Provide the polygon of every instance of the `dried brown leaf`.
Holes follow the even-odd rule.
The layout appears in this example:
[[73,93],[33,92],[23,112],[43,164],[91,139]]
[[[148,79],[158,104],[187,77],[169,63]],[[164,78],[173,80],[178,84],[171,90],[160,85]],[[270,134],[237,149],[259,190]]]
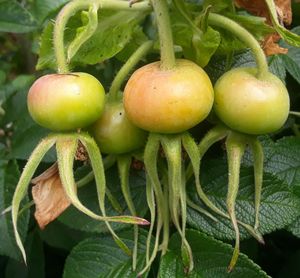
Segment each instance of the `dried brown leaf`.
[[59,175],[57,164],[54,164],[42,174],[32,180],[32,183],[35,184],[32,188],[32,195],[36,206],[34,215],[41,229],[44,229],[46,225],[54,220],[71,204],[64,191]]
[[[235,4],[239,7],[244,9],[257,16],[264,17],[266,18],[266,22],[270,25],[272,25],[271,19],[269,13],[267,6],[263,0],[235,0]],[[279,22],[283,25],[290,25],[292,20],[291,0],[275,0],[274,2],[276,6],[277,13]],[[273,33],[273,34],[266,36],[265,40],[261,43],[264,51],[266,55],[283,54],[287,53],[288,50],[279,46],[277,43],[280,39],[280,37],[277,33]]]

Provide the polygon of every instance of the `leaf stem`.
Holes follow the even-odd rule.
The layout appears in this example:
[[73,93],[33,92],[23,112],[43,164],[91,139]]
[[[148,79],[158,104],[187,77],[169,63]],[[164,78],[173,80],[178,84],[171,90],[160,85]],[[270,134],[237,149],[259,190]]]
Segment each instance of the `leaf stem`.
[[160,43],[161,61],[161,70],[169,70],[175,67],[176,63],[173,44],[172,30],[170,20],[167,2],[167,0],[151,0],[154,11],[156,18],[159,36]]
[[238,24],[234,21],[228,18],[218,14],[210,13],[208,19],[209,23],[218,27],[223,28],[231,32],[236,36],[249,47],[252,51],[255,58],[258,70],[257,73],[257,78],[263,78],[263,77],[268,71],[268,65],[265,54],[260,46],[259,42],[255,39],[251,33],[246,30],[246,29]]

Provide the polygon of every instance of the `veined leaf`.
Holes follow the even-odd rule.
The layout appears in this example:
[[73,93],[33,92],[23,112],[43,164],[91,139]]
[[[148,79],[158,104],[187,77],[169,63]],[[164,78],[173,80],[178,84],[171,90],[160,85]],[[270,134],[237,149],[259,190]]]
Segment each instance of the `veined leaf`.
[[[260,225],[259,230],[261,234],[269,233],[278,229],[283,228],[287,225],[295,221],[300,214],[300,200],[291,190],[286,182],[271,174],[265,172],[264,177],[262,192],[260,212]],[[202,185],[204,190],[210,199],[219,207],[226,212],[226,200],[228,176],[226,164],[225,160],[213,160],[211,161],[203,162],[202,168]],[[238,196],[236,202],[236,209],[237,219],[247,224],[254,225],[255,212],[254,203],[254,185],[253,168],[242,168],[240,175],[240,186]],[[191,226],[206,233],[221,239],[234,239],[234,234],[229,221],[226,219],[218,217],[219,221],[217,223],[205,216],[189,208],[188,222]],[[192,199],[199,205],[202,204],[196,196],[193,184],[189,184],[187,188]],[[241,238],[250,237],[241,226]]]
[[[193,278],[221,278],[225,277],[236,278],[244,277],[251,278],[265,278],[269,277],[264,271],[244,254],[240,254],[237,264],[231,273],[227,273],[227,267],[230,260],[233,249],[230,245],[224,243],[197,231],[193,230],[187,230],[186,236],[192,248],[195,265],[193,271],[187,276]],[[158,277],[163,278],[171,277],[182,278],[187,277],[184,271],[183,265],[181,261],[180,250],[181,246],[179,234],[175,234],[171,239],[169,246],[169,251],[161,259],[160,267]]]

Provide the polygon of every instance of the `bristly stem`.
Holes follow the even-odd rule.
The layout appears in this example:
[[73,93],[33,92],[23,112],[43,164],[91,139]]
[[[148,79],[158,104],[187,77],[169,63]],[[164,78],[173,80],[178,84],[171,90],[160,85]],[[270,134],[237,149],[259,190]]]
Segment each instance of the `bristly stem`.
[[268,71],[268,65],[266,57],[259,43],[250,32],[249,32],[243,27],[234,21],[228,18],[218,14],[210,13],[208,19],[209,23],[218,27],[223,28],[231,32],[249,47],[252,51],[255,57],[256,62],[258,70],[257,73],[257,78],[262,78]]
[[118,94],[125,79],[130,73],[138,63],[150,50],[153,46],[153,42],[151,41],[146,41],[136,50],[118,72],[113,81],[110,88],[109,92],[110,98],[115,100],[118,98]]
[[174,51],[173,42],[172,31],[169,14],[167,0],[151,0],[154,11],[156,18],[157,24],[160,43],[161,61],[161,70],[169,70],[175,67],[176,65],[175,55]]

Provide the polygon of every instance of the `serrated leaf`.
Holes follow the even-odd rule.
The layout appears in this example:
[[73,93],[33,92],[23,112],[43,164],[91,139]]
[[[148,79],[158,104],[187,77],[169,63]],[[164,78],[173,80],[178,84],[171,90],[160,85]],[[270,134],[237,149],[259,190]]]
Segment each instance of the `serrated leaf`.
[[[295,137],[286,137],[274,142],[269,138],[264,137],[266,139],[262,141],[263,145],[265,154],[265,171],[271,173],[275,175],[282,180],[285,181],[290,188],[299,198],[300,196],[300,142],[299,138]],[[300,237],[300,217],[298,217],[286,228],[292,232],[295,236]],[[252,162],[250,154],[244,162],[249,165]]]
[[286,73],[285,64],[282,58],[283,58],[283,55],[273,55],[269,57],[268,61],[269,67],[269,71],[271,72],[281,79],[281,81],[285,83]]
[[[275,142],[268,137],[261,141],[264,149],[265,156],[264,163],[264,171],[273,174],[288,185],[293,192],[300,197],[300,142],[299,138],[295,137],[284,137],[279,140]],[[251,154],[250,153],[246,156],[245,165],[251,165],[252,161]]]
[[[291,191],[287,184],[272,174],[265,173],[264,177],[261,201],[260,214],[260,225],[259,230],[261,234],[269,233],[278,229],[283,228],[294,221],[300,215],[300,199],[295,196]],[[202,176],[202,185],[209,198],[219,207],[226,212],[226,199],[228,174],[225,160],[213,160],[203,163]],[[255,214],[254,203],[254,187],[253,168],[243,168],[242,166],[240,176],[240,186],[236,204],[236,209],[237,219],[253,226]],[[217,238],[224,239],[235,239],[234,234],[229,221],[223,218],[218,217],[219,221],[216,223],[207,217],[189,208],[188,223],[193,227]],[[202,205],[197,197],[194,189],[194,185],[190,184],[188,187],[189,192],[193,200],[199,205]],[[250,237],[241,226],[241,238]]]
[[235,54],[229,64],[225,55],[214,55],[211,60],[209,64],[205,67],[205,70],[209,76],[213,83],[215,83],[220,76],[224,74],[225,71],[227,71],[232,68],[241,67],[255,67],[255,61],[251,51],[242,51],[244,52],[239,52]]
[[[110,237],[95,237],[84,240],[74,247],[67,259],[64,270],[63,278],[116,278],[120,277],[135,278],[144,265],[145,253],[146,231],[141,230],[139,241],[139,246],[137,264],[137,271],[132,272],[131,267],[132,264],[131,257],[125,254],[114,242]],[[125,232],[120,236],[125,243],[132,248],[134,243],[132,237],[132,232]]]
[[[299,67],[300,61],[300,49],[299,47],[295,47],[288,44],[283,40],[280,41],[280,46],[288,49],[288,53],[285,55],[280,55],[286,69],[296,81],[300,84],[300,65]],[[296,34],[300,35],[300,26],[293,28],[291,31]]]
[[26,33],[35,30],[37,26],[36,22],[30,13],[18,2],[14,0],[0,0],[0,32]]
[[[97,233],[104,233],[108,232],[105,223],[101,221],[97,221],[85,216],[73,207],[70,207],[57,219],[71,228],[83,231]],[[132,192],[132,197],[139,217],[143,217],[145,215],[147,208],[145,205],[146,201],[145,190],[145,179],[142,173],[132,173],[130,180],[130,185]],[[118,200],[124,210],[124,215],[130,215],[130,213],[126,207],[126,203],[123,197],[116,167],[106,170],[106,179],[107,185],[116,199]],[[93,211],[99,214],[99,207],[95,185],[94,181],[84,187],[79,189],[78,190],[78,195],[83,204]],[[108,216],[117,215],[120,214],[114,210],[109,202],[106,202],[106,212]],[[111,225],[115,231],[125,228],[129,226],[119,223],[111,223]],[[76,222],[73,220],[76,219]]]
[[[244,254],[240,254],[237,264],[231,273],[227,273],[227,267],[231,257],[233,250],[231,246],[197,231],[192,230],[188,230],[186,234],[188,240],[192,248],[195,265],[194,270],[187,276],[193,278],[221,278],[225,277],[238,278],[242,277],[253,278],[265,278],[269,277],[264,271]],[[182,278],[186,277],[181,260],[180,248],[181,250],[180,239],[177,233],[171,239],[169,246],[170,250],[162,257],[158,277],[161,278],[172,278],[170,277]]]
[[[11,205],[12,201],[13,194],[20,175],[18,167],[15,161],[6,161],[0,160],[0,232],[0,254],[8,256],[17,260],[21,259],[20,253],[16,243],[12,222],[11,215],[9,212],[1,216],[1,212]],[[23,212],[19,218],[19,230],[22,241],[25,238],[27,231],[29,219],[29,210]],[[28,202],[27,196],[24,201]]]

